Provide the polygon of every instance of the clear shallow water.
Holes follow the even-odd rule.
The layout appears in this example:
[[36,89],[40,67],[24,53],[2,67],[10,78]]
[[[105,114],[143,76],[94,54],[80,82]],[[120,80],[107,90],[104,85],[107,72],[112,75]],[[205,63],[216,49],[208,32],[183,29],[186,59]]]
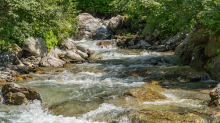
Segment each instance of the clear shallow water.
[[[169,100],[152,102],[146,102],[135,104],[124,102],[124,100],[118,101],[117,99],[123,98],[123,92],[128,89],[140,87],[147,82],[143,82],[143,77],[124,75],[124,73],[131,71],[140,70],[144,68],[157,68],[161,69],[165,68],[172,67],[175,62],[177,57],[169,53],[159,53],[142,50],[127,50],[119,49],[113,45],[108,47],[101,46],[97,46],[98,41],[91,41],[81,40],[83,41],[76,42],[84,45],[90,48],[90,50],[97,52],[103,56],[103,60],[90,63],[75,64],[70,65],[63,71],[56,72],[52,71],[47,74],[33,74],[34,80],[27,82],[20,82],[18,83],[30,86],[38,90],[43,99],[42,105],[40,102],[36,101],[27,105],[6,107],[3,106],[0,113],[0,122],[5,123],[78,123],[101,122],[108,122],[117,121],[121,123],[129,123],[133,121],[121,116],[130,112],[128,111],[132,109],[142,109],[166,111],[181,112],[190,112],[197,111],[197,114],[205,114],[214,110],[207,107],[206,104],[203,104],[204,100],[196,99],[198,97],[202,96],[209,99],[208,94],[202,94],[197,92],[191,91],[186,92],[182,90],[176,90],[160,92],[169,98]],[[167,61],[156,66],[151,64],[147,61],[152,58],[157,58],[164,59]],[[219,118],[218,114],[212,116],[215,118]]]

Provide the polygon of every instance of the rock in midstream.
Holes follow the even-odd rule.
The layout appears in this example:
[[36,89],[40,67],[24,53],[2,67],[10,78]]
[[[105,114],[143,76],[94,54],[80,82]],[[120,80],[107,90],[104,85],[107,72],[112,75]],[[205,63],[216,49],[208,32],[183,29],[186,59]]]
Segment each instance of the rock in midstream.
[[155,101],[159,100],[163,100],[167,99],[167,97],[157,92],[152,91],[147,89],[138,88],[136,89],[132,89],[125,91],[123,95],[125,96],[129,96],[134,98],[141,102]]
[[220,82],[217,86],[217,87],[214,88],[210,93],[211,100],[209,104],[210,107],[219,107],[220,105]]
[[31,87],[21,86],[17,84],[13,83],[8,83],[10,84],[5,84],[2,88],[2,93],[5,99],[5,103],[8,104],[15,105],[19,105],[25,103],[27,103],[27,100],[31,100],[32,101],[36,99],[37,100],[43,101],[42,100],[40,94],[34,89]]

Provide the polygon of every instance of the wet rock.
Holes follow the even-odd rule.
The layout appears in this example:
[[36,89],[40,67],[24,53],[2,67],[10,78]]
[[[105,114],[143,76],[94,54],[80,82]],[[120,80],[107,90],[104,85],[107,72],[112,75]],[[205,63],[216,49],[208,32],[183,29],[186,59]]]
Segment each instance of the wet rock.
[[68,40],[64,40],[61,45],[62,50],[63,49],[70,50],[76,50],[76,46],[75,46],[74,42],[67,39]]
[[190,81],[191,82],[205,81],[210,80],[210,77],[207,75],[203,75],[205,76],[191,78]]
[[74,100],[70,100],[66,101],[53,105],[50,107],[49,106],[49,110],[53,112],[53,114],[58,116],[61,115],[65,116],[66,117],[79,117],[88,112],[92,110],[96,110],[100,105],[101,104],[103,103],[103,100],[95,99],[97,100],[90,101]]
[[3,82],[6,81],[7,82],[16,81],[16,80],[18,73],[18,72],[14,70],[15,68],[0,67],[0,78]]
[[21,48],[16,44],[14,42],[13,46],[13,50],[14,50],[16,55],[17,55],[18,58],[21,58],[22,57],[22,53],[23,53]]
[[77,50],[77,54],[79,54],[83,59],[87,59],[88,58],[88,54],[85,53],[79,50]]
[[160,81],[160,84],[167,86],[171,84],[173,84],[181,82],[190,82],[190,79],[195,78],[200,78],[201,81],[201,77],[204,76],[209,75],[206,72],[202,71],[197,71],[197,70],[190,67],[169,67],[171,68],[167,68],[163,69],[164,70],[154,68],[150,69],[148,68],[145,73],[145,69],[142,76],[146,76],[145,77],[143,81],[148,82],[153,81],[151,80]]
[[220,105],[220,84],[218,84],[217,87],[214,88],[210,93],[211,100],[209,104],[210,107],[219,107]]
[[57,47],[54,49],[58,56],[60,58],[64,57],[67,52],[66,50],[61,49],[58,47]]
[[108,26],[108,27],[111,31],[115,32],[121,28],[123,24],[122,25],[123,16],[119,15],[117,15],[117,16],[112,18],[109,23]]
[[0,93],[0,105],[4,103],[4,98],[1,92]]
[[123,95],[125,96],[129,96],[135,98],[139,101],[144,102],[152,101],[161,100],[167,99],[167,97],[161,94],[160,93],[145,89],[139,88],[135,89],[132,89],[125,91]]
[[59,59],[59,57],[54,49],[52,48],[48,54],[46,55],[49,56],[54,57],[58,59]]
[[18,58],[14,53],[6,51],[3,51],[0,55],[0,66],[3,66],[8,67],[12,65],[17,65],[21,64],[20,60]]
[[27,51],[31,54],[29,55],[33,55],[37,56],[40,55],[42,57],[47,55],[47,48],[46,44],[42,38],[30,37],[23,43],[22,49]]
[[62,67],[67,63],[65,61],[58,59],[52,56],[47,56],[43,58],[42,58],[40,62],[40,66],[45,67]]
[[176,47],[180,44],[181,44],[181,42],[185,39],[187,35],[186,31],[182,33],[180,33],[180,32],[175,35],[174,37],[168,38],[168,40],[166,40],[163,42],[161,43],[166,46],[166,50],[168,51],[169,50],[175,50]]
[[5,83],[7,81],[5,80],[0,78],[0,83]]
[[[2,93],[4,96],[4,97],[8,94],[10,98],[12,95],[12,98],[14,94],[16,96],[14,97],[19,96],[19,99],[26,100],[22,97],[28,98],[27,99],[32,101],[36,99],[36,100],[40,100],[42,101],[40,94],[34,89],[30,87],[22,86],[20,86],[14,83],[8,83],[10,84],[5,84],[2,88]],[[26,96],[21,95],[24,94]],[[13,98],[16,99],[18,98]],[[22,94],[20,94],[21,92]],[[16,100],[15,101],[16,103]]]
[[40,56],[30,56],[26,58],[22,58],[20,59],[23,64],[29,67],[35,68],[39,67],[40,63],[39,65],[41,58]]
[[101,41],[98,43],[96,44],[101,47],[102,46],[107,47],[111,47],[112,46],[113,47],[115,43],[115,42],[111,40],[112,41],[107,40],[105,41]]
[[143,40],[141,40],[136,44],[140,44],[140,48],[144,48],[152,46],[147,42]]
[[128,42],[128,46],[134,46],[134,41],[132,40]]
[[106,21],[99,19],[94,18],[93,16],[87,13],[83,13],[78,16],[79,18],[79,23],[80,21],[78,32],[73,36],[74,40],[82,40],[83,38],[88,39],[101,40],[110,38],[113,33],[109,30],[107,26],[109,22],[110,21]]
[[187,123],[191,122],[196,123],[202,123],[207,122],[206,120],[199,116],[192,113],[180,113],[164,111],[152,111],[144,109],[141,110],[137,112],[133,113],[131,113],[128,117],[134,121],[139,121],[140,123],[144,122],[145,123],[178,123]]
[[90,51],[88,47],[78,44],[76,46],[78,50],[79,50],[85,53],[89,53]]
[[219,43],[220,39],[219,33],[215,33],[217,34],[212,34],[210,37],[208,42],[205,46],[205,52],[204,50],[205,56],[209,57],[213,57],[218,55],[217,51],[218,49],[219,47],[220,49],[220,41]]
[[164,88],[160,85],[157,84],[160,82],[154,81],[149,82],[151,83],[143,84],[141,87],[151,90],[151,91],[160,92],[162,92],[168,90]]
[[61,58],[62,60],[67,61],[84,61],[84,60],[80,55],[75,52],[70,50],[71,51],[67,51],[67,52],[63,58]]
[[100,54],[96,52],[92,52],[94,53],[88,58],[91,60],[102,60],[103,58],[104,57]]
[[26,104],[28,101],[24,94],[19,92],[15,92],[15,93],[10,92],[8,93],[4,96],[5,100],[6,105],[7,104],[14,105],[20,105],[24,103]]

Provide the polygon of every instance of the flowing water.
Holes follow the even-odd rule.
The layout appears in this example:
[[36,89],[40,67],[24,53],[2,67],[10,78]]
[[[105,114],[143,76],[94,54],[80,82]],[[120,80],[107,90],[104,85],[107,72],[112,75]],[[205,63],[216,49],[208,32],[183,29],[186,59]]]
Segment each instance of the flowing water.
[[[210,99],[209,95],[206,91],[211,90],[217,83],[213,81],[203,81],[195,83],[186,82],[182,82],[181,77],[177,78],[181,81],[176,83],[168,82],[164,82],[165,91],[160,91],[158,87],[155,87],[154,90],[164,95],[169,99],[165,100],[160,100],[152,102],[136,102],[128,98],[123,96],[124,91],[130,89],[147,87],[143,85],[149,82],[145,77],[144,73],[149,72],[154,73],[149,77],[159,77],[158,72],[163,74],[169,72],[174,69],[177,70],[191,70],[191,68],[184,66],[178,66],[178,56],[173,55],[173,53],[160,53],[143,50],[133,50],[119,49],[114,46],[114,41],[109,41],[113,44],[107,47],[97,45],[98,41],[89,41],[84,40],[75,42],[86,46],[103,57],[103,60],[98,60],[81,63],[72,64],[68,64],[66,68],[46,68],[41,70],[47,74],[30,74],[35,78],[31,81],[25,82],[16,82],[19,84],[30,86],[38,90],[43,99],[43,102],[35,101],[26,105],[24,104],[20,106],[8,106],[2,105],[0,109],[0,122],[3,123],[83,123],[98,122],[129,123],[133,122],[137,123],[142,121],[145,122],[179,122],[177,121],[186,122],[192,121],[195,122],[207,122],[220,123],[220,114],[217,108],[211,108],[207,107],[208,102]],[[159,63],[154,61],[160,59]],[[148,120],[140,117],[143,116]]]

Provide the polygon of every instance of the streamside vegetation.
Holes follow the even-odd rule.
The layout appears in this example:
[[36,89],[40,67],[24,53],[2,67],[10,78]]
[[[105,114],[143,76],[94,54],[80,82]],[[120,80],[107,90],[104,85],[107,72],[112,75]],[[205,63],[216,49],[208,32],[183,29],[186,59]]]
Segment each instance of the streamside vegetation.
[[62,40],[73,35],[77,30],[78,26],[77,15],[81,12],[96,13],[100,13],[105,16],[121,14],[123,16],[132,20],[132,25],[129,30],[133,30],[129,33],[135,34],[135,31],[140,31],[140,35],[145,35],[149,30],[145,30],[146,25],[150,25],[151,29],[150,30],[152,32],[156,30],[159,34],[160,39],[172,35],[174,35],[178,32],[187,30],[189,31],[193,29],[193,28],[202,27],[206,29],[211,33],[216,33],[220,31],[220,0],[0,0],[0,43],[1,48],[5,47],[10,47],[14,43],[21,45],[27,37],[34,36],[44,38],[49,48],[59,45]]
[[13,43],[20,45],[30,36],[40,37],[46,40],[48,47],[52,47],[60,43],[64,39],[71,36],[77,31],[78,25],[77,19],[76,17],[79,11],[75,9],[76,3],[69,0],[0,0],[0,48],[10,48]]

